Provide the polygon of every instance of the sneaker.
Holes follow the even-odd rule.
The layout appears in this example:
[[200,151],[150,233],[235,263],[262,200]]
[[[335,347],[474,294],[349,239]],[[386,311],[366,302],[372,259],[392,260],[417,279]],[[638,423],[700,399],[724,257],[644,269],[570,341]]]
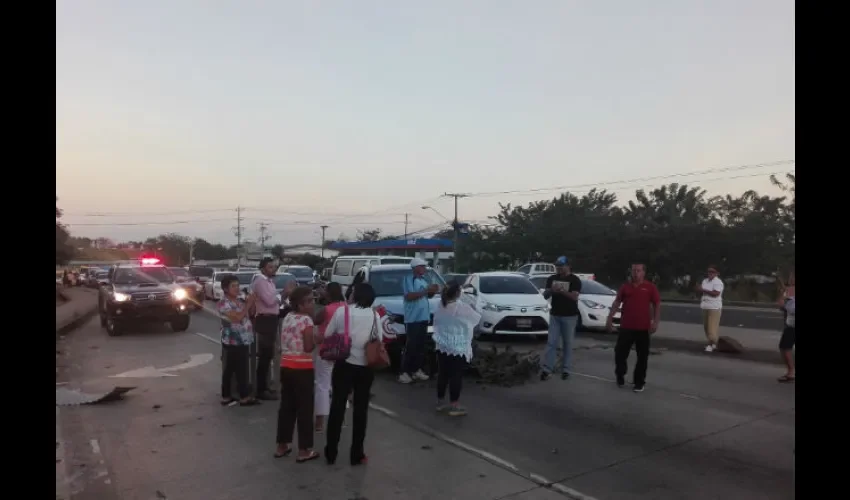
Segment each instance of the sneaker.
[[421,370],[419,370],[413,374],[413,379],[417,381],[425,381],[429,380],[430,377],[426,374],[420,369]]
[[621,388],[625,386],[625,381],[624,377],[620,376],[618,376],[616,380],[616,383],[619,388]]
[[467,410],[463,406],[457,405],[450,405],[450,407],[448,410],[448,415],[453,417],[462,416],[467,416]]
[[705,352],[710,353],[714,351],[715,349],[714,345],[710,345],[712,344],[705,346]]
[[642,385],[635,385],[633,391],[637,393],[643,392],[645,388],[645,384],[640,384]]
[[549,379],[550,375],[549,373],[545,372],[541,372],[540,376],[540,380],[543,381],[545,381]]
[[405,384],[409,384],[413,382],[413,380],[409,374],[405,373],[404,373],[399,376],[398,381],[400,383]]
[[436,411],[439,413],[447,412],[450,408],[451,405],[450,405],[444,401],[438,401],[436,408]]
[[561,379],[564,380],[568,380],[570,374],[565,372],[561,374]]

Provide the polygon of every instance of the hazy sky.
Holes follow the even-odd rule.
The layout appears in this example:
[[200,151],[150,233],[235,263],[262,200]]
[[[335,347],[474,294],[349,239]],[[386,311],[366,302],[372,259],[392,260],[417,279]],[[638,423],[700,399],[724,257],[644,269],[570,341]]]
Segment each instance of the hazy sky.
[[[573,186],[580,192],[597,183],[629,199],[635,188],[673,181],[701,184],[712,193],[739,193],[748,188],[770,191],[767,173],[793,170],[790,164],[617,184],[612,182],[795,159],[794,1],[786,0],[517,0],[341,1],[157,0],[58,0],[57,5],[57,196],[73,235],[136,239],[171,231],[231,243],[237,205],[244,206],[246,236],[255,239],[259,221],[269,222],[274,241],[288,243],[319,242],[318,224],[329,223],[328,237],[377,226],[393,233],[403,232],[404,213],[408,211],[411,231],[441,223],[439,215],[419,208],[426,203],[451,218],[452,201],[437,197],[446,191],[473,193]],[[523,203],[552,196],[555,192],[477,196],[460,201],[460,218],[479,222],[496,212],[498,202]]]

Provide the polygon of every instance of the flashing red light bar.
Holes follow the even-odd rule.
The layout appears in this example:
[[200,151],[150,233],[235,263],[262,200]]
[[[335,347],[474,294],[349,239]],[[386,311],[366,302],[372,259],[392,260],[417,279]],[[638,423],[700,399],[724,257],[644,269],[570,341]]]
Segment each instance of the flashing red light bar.
[[141,265],[146,266],[153,265],[157,265],[161,262],[159,258],[153,257],[145,257],[141,259]]

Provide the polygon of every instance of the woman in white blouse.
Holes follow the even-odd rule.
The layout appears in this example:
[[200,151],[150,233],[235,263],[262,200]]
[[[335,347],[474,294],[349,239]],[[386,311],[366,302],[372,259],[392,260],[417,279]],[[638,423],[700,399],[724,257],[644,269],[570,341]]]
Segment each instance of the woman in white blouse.
[[382,332],[380,318],[372,308],[375,298],[374,288],[367,283],[354,284],[353,297],[353,307],[342,307],[336,310],[325,332],[325,336],[336,334],[345,335],[345,315],[347,310],[349,316],[350,356],[345,360],[337,361],[334,366],[332,376],[332,401],[327,426],[327,440],[324,452],[327,464],[335,464],[348,393],[353,392],[353,431],[350,458],[351,465],[364,465],[367,461],[364,449],[370,391],[374,378],[374,371],[367,365],[366,346],[373,337],[382,340]]

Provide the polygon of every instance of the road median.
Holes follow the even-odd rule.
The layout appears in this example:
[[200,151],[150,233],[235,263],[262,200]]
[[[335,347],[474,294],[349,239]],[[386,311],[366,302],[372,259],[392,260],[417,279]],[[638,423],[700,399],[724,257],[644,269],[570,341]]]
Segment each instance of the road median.
[[[762,309],[776,309],[777,307],[776,302],[757,302],[735,301],[731,301],[723,300],[723,306],[740,307],[746,307]],[[662,294],[661,299],[662,303],[674,303],[699,305],[701,303],[700,299],[667,297]]]
[[[658,331],[651,337],[651,348],[656,349],[664,349],[672,351],[702,355],[716,356],[772,364],[783,364],[778,352],[778,343],[781,332],[743,328],[721,328],[720,336],[729,337],[737,341],[742,347],[741,352],[731,353],[716,351],[710,354],[705,353],[706,340],[702,330],[702,325],[682,323],[662,322]],[[598,331],[585,331],[578,333],[579,338],[598,340],[615,343],[617,334]]]
[[66,300],[57,304],[56,311],[56,338],[69,332],[85,323],[95,315],[97,311],[97,291],[84,288],[67,288],[61,290],[61,294]]

